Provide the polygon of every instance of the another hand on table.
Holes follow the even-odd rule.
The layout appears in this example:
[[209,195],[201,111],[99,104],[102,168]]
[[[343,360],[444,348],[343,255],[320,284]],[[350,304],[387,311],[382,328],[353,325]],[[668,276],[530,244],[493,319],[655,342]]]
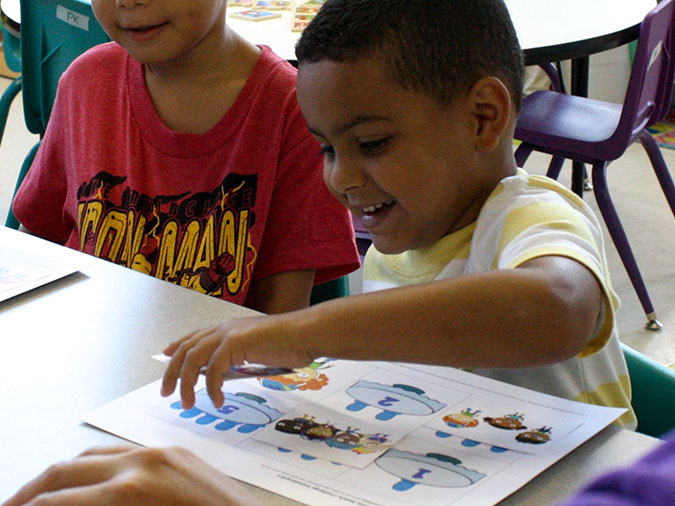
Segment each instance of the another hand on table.
[[55,506],[100,505],[140,506],[157,505],[198,505],[202,506],[249,505],[259,504],[239,484],[205,463],[189,451],[179,448],[143,448],[122,446],[90,449],[71,461],[55,464],[20,490],[2,506],[36,505]]
[[241,365],[245,361],[273,366],[293,368],[306,366],[316,357],[306,349],[302,340],[297,337],[298,333],[293,331],[294,313],[288,313],[281,315],[273,315],[245,318],[227,321],[220,325],[195,332],[171,343],[163,352],[173,357],[164,375],[161,391],[162,396],[167,396],[174,392],[178,379],[180,379],[180,391],[183,409],[190,409],[195,403],[194,387],[197,381],[202,367],[206,366],[206,385],[208,394],[216,408],[221,407],[225,401],[221,389],[224,379],[229,374],[231,365]]

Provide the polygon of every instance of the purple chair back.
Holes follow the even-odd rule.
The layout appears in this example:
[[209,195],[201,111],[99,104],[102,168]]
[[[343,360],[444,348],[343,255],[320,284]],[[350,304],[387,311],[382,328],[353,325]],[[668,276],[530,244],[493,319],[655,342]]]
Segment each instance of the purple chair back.
[[675,69],[674,55],[675,49],[675,0],[663,0],[645,17],[641,25],[638,43],[620,121],[612,142],[619,149],[618,157],[632,141],[643,129],[664,118],[669,109]]

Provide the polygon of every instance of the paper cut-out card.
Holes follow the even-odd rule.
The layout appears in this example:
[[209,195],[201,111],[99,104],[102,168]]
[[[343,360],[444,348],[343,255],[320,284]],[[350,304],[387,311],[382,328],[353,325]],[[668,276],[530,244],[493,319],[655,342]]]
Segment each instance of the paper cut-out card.
[[342,464],[336,462],[320,459],[314,456],[294,451],[281,447],[260,442],[253,439],[248,439],[239,445],[239,448],[258,454],[265,460],[274,460],[283,462],[313,474],[318,474],[325,477],[336,478],[345,473],[348,467]]
[[513,399],[506,399],[502,396],[483,394],[480,398],[470,397],[461,404],[450,407],[427,425],[435,429],[437,438],[445,438],[453,435],[527,453],[536,453],[547,452],[546,447],[573,431],[584,421],[584,416],[568,412],[563,417],[553,403],[546,405],[535,405],[525,400]]
[[148,412],[152,415],[187,429],[230,444],[234,444],[249,438],[251,434],[274,422],[298,404],[291,399],[278,399],[261,391],[253,385],[244,381],[235,380],[226,382],[223,389],[225,400],[223,406],[215,409],[205,389],[198,390],[195,396],[196,402],[193,408],[184,410],[178,400],[166,402]]
[[259,377],[257,380],[259,385],[265,389],[277,392],[284,397],[293,397],[305,402],[312,402],[326,398],[330,394],[344,391],[344,388],[364,375],[375,370],[372,366],[348,361],[338,361],[327,358],[318,358],[306,367],[293,369],[293,373],[274,376]]
[[[161,379],[85,414],[84,421],[107,431],[146,446],[181,445],[227,475],[308,504],[352,505],[356,503],[393,506],[408,504],[427,506],[493,504],[505,498],[620,416],[626,410],[602,407],[560,399],[451,368],[377,362],[354,362],[337,360],[313,368],[314,380],[324,373],[329,381],[317,390],[301,390],[295,382],[291,390],[265,388],[259,378],[225,381],[223,389],[226,393],[226,409],[216,410],[205,395],[199,393],[196,411],[180,409],[178,394],[164,399],[159,394]],[[407,405],[411,398],[416,410],[424,408],[423,414],[395,412],[385,404]],[[205,382],[200,378],[196,390],[201,390]],[[356,403],[357,410],[346,409]]]
[[393,427],[390,433],[381,432],[379,427],[374,424],[369,424],[340,413],[325,409],[317,405],[301,405],[272,424],[267,425],[264,429],[253,435],[253,439],[303,454],[353,467],[364,468],[402,438],[406,434],[399,428]]
[[381,433],[389,431],[391,426],[402,427],[407,431],[412,430],[434,419],[449,406],[461,402],[471,395],[467,391],[447,388],[427,381],[422,384],[415,375],[397,373],[393,374],[386,370],[378,369],[359,376],[353,375],[354,381],[345,385],[343,389],[325,397],[321,402],[325,406],[359,420],[363,423],[379,424]]
[[0,248],[0,302],[76,272],[82,266],[71,264],[50,258],[42,257],[38,254],[30,254],[24,251],[15,251],[3,244]]

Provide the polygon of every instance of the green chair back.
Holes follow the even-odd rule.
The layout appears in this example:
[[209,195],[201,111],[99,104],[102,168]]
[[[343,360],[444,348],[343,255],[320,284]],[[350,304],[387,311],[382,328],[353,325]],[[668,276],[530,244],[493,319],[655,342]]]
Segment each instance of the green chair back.
[[653,360],[639,352],[627,346],[622,344],[623,351],[627,363],[632,385],[632,405],[636,413],[638,424],[637,431],[654,437],[660,437],[675,427],[675,371]]
[[[25,124],[29,131],[41,136],[45,132],[56,94],[59,78],[71,62],[82,53],[93,46],[110,40],[94,17],[90,1],[86,0],[21,0],[20,51],[20,60],[15,55],[7,60],[9,66],[10,60],[20,67],[22,74],[12,90],[13,95],[5,100],[10,103],[20,88],[22,92]],[[30,151],[23,162],[16,185],[15,192],[19,187],[29,168],[37,150],[39,142]],[[5,226],[17,229],[19,225],[10,207]],[[0,106],[0,125],[4,130],[3,114],[4,108]]]
[[2,29],[3,35],[3,39],[2,43],[4,56],[7,67],[14,72],[21,72],[21,52],[20,39],[17,35],[14,30],[10,29],[8,25],[11,21],[3,19],[3,24]]
[[339,297],[350,295],[348,276],[346,275],[334,280],[314,286],[310,298],[310,305],[315,304]]
[[83,0],[21,0],[21,63],[23,78],[23,97],[25,122],[29,131],[38,134],[44,133],[50,115],[60,76],[74,59],[82,53],[93,46],[110,40],[94,17],[90,2]]

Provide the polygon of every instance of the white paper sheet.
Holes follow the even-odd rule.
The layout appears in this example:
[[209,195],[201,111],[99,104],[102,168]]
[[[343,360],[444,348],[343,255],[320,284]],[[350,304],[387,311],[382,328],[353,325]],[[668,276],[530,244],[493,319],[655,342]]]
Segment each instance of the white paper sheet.
[[193,410],[181,410],[178,396],[161,398],[158,381],[85,414],[85,422],[145,446],[179,445],[189,449],[230,476],[307,504],[420,505],[462,505],[491,504],[502,500],[620,416],[625,410],[573,402],[491,380],[456,369],[378,362],[335,361],[318,361],[294,375],[228,381],[224,385],[226,404],[218,411],[204,397]]
[[3,243],[0,247],[0,302],[66,276],[76,271],[81,267],[73,264],[60,261],[23,251],[13,250]]

